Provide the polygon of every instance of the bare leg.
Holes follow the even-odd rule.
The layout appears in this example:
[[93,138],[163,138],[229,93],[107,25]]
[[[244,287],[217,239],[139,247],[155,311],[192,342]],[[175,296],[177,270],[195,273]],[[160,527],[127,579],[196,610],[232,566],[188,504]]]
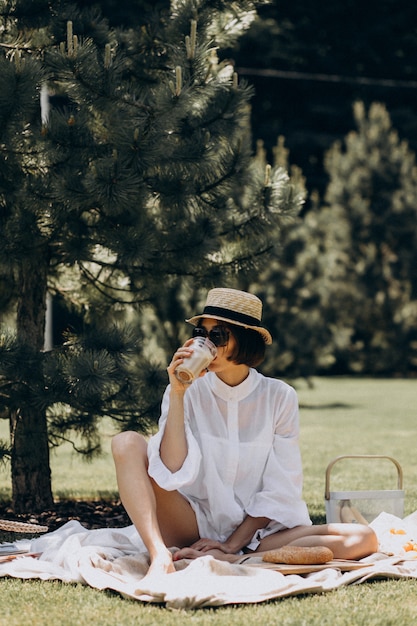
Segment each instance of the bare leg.
[[[306,547],[325,546],[331,549],[336,559],[360,559],[378,550],[378,543],[375,533],[367,525],[344,524],[328,524],[313,526],[301,526],[290,529],[286,529],[265,537],[253,554],[260,555],[265,552],[289,545]],[[181,550],[175,554],[175,559],[184,558],[194,559],[203,556],[211,555],[215,558],[231,562],[241,561],[241,555],[228,554],[216,549],[205,551],[200,551],[189,547]]]
[[335,557],[341,559],[360,559],[378,550],[378,542],[375,534],[372,529],[365,525],[358,524],[332,523],[314,526],[301,526],[284,530],[264,538],[261,542],[256,552],[266,551],[289,545],[308,547],[315,546],[325,546],[331,549]]
[[198,539],[198,530],[195,515],[189,503],[177,492],[168,492],[158,487],[148,475],[147,445],[145,439],[136,432],[124,432],[114,437],[112,441],[112,451],[116,469],[116,473],[121,500],[132,522],[135,526],[149,552],[151,563],[148,575],[156,573],[170,573],[175,571],[171,553],[166,546],[179,546],[189,545]]

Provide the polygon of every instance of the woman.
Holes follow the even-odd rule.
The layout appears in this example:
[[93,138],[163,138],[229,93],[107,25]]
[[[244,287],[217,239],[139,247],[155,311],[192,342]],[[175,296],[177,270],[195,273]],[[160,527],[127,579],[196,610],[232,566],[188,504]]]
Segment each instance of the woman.
[[[158,433],[147,443],[139,433],[125,432],[113,437],[112,446],[121,500],[149,552],[151,564],[148,575],[175,572],[173,560],[209,555],[234,562],[244,552],[272,550],[287,545],[329,547],[336,558],[358,559],[378,550],[375,534],[367,526],[347,524],[331,524],[312,526],[302,495],[302,471],[298,440],[298,403],[294,389],[280,380],[264,377],[254,368],[263,360],[266,346],[272,342],[270,333],[261,326],[262,303],[256,296],[242,291],[220,288],[209,291],[203,313],[186,320],[195,326],[193,336],[208,336],[217,347],[217,355],[208,368],[208,372],[188,386],[176,378],[174,370],[192,354],[192,338],[176,351],[168,367],[169,383],[164,395]],[[169,547],[180,547],[173,557]]]

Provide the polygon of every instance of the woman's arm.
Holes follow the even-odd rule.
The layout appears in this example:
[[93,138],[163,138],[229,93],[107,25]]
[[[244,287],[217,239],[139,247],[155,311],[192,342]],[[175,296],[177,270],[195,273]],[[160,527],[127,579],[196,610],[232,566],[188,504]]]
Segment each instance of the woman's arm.
[[191,338],[175,353],[167,369],[169,377],[170,383],[169,408],[163,436],[161,441],[160,450],[161,459],[166,467],[173,473],[177,471],[181,468],[188,453],[188,449],[184,424],[184,395],[188,386],[176,379],[175,372],[176,368],[191,354],[192,350],[189,346],[192,342]]
[[188,449],[184,425],[184,406],[183,402],[184,394],[175,393],[171,389],[169,403],[169,409],[163,437],[161,441],[160,450],[161,459],[166,467],[173,473],[179,470],[182,466],[187,455]]

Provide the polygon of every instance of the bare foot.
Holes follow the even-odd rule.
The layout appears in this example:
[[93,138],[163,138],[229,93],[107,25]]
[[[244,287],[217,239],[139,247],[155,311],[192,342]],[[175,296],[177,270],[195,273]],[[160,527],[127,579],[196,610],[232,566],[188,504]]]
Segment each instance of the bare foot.
[[166,553],[159,553],[153,558],[151,558],[151,562],[147,573],[145,577],[147,578],[159,576],[164,574],[168,574],[173,573],[176,571],[174,566],[171,552],[167,551]]

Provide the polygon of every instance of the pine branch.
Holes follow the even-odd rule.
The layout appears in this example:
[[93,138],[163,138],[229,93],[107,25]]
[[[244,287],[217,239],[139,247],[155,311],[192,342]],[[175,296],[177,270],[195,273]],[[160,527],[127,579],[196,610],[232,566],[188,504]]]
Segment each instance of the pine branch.
[[[77,446],[73,440],[63,435],[58,434],[55,432],[49,440],[52,447],[57,447],[63,443],[69,443],[72,447],[74,451],[84,456],[89,457],[96,456],[100,454],[102,450],[100,443],[93,446],[83,447]],[[56,443],[57,439],[60,443]]]

